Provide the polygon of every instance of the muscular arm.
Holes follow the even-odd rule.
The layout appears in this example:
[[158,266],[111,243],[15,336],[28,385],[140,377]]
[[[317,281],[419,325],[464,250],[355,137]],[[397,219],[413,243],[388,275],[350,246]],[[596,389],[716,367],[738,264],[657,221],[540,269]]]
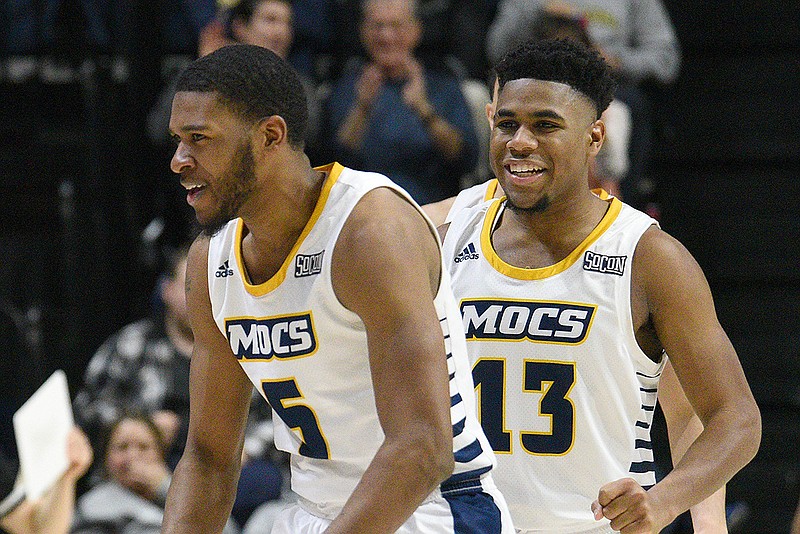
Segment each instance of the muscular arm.
[[[443,336],[433,301],[440,274],[440,256],[434,235],[413,207],[388,189],[378,189],[366,195],[353,211],[338,240],[332,261],[334,289],[341,303],[359,315],[366,326],[370,364],[378,414],[385,439],[341,513],[327,532],[389,533],[400,527],[424,499],[452,472],[453,462],[449,388]],[[376,211],[384,212],[386,217],[373,217]],[[412,260],[408,251],[414,251]]]
[[[661,346],[666,350],[686,397],[703,425],[703,429],[666,477],[643,495],[639,494],[626,508],[621,502],[611,510],[603,510],[607,517],[617,517],[611,522],[614,528],[635,521],[653,530],[663,528],[679,514],[707,498],[721,487],[754,457],[759,445],[761,428],[760,415],[734,348],[718,321],[710,289],[700,268],[685,247],[661,230],[652,227],[643,234],[634,256],[632,289],[633,299],[643,300],[645,313]],[[634,322],[640,327],[644,322],[637,314],[634,304]],[[623,532],[651,532],[647,530],[631,529]],[[607,499],[601,495],[600,503]]]
[[233,505],[239,473],[243,439],[252,386],[233,355],[227,342],[217,327],[212,317],[207,282],[207,261],[208,241],[201,237],[192,247],[189,254],[186,281],[186,295],[194,338],[190,380],[190,417],[187,441],[184,453],[175,471],[166,503],[163,532],[222,532]]
[[[666,420],[673,463],[679,463],[688,448],[700,434],[703,429],[703,424],[693,410],[680,385],[671,364],[667,363],[662,375],[659,386],[659,400]],[[691,507],[692,520],[694,531],[700,534],[727,534],[727,525],[725,507],[725,485],[701,502]]]

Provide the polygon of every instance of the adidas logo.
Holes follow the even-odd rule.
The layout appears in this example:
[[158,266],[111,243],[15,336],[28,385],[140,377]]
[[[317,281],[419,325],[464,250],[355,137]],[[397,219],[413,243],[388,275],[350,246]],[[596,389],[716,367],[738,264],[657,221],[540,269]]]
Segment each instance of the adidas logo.
[[227,260],[216,270],[215,277],[220,278],[231,276],[235,273],[230,267],[229,264],[229,260]]
[[480,257],[476,251],[476,247],[473,243],[469,243],[454,259],[454,263],[459,263],[464,261],[477,259]]

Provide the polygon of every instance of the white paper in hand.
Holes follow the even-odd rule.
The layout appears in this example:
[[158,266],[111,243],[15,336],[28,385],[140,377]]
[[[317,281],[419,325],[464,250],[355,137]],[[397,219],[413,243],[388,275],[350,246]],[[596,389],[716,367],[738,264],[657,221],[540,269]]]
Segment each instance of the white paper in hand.
[[13,423],[20,464],[23,485],[28,499],[37,499],[55,483],[68,468],[67,437],[74,423],[66,376],[63,370],[57,370],[45,382],[17,411],[13,417]]

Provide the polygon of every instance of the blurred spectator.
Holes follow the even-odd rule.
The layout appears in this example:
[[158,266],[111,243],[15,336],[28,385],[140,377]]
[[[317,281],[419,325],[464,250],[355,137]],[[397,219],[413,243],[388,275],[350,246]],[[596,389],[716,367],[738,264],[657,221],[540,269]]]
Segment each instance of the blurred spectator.
[[461,178],[474,170],[478,162],[479,147],[470,109],[461,90],[459,78],[454,73],[424,66],[414,54],[422,29],[413,0],[366,0],[361,25],[361,36],[369,58],[367,62],[356,59],[333,86],[324,108],[325,121],[321,131],[331,137],[320,145],[330,149],[344,165],[385,174],[408,191],[421,204],[443,199],[458,193]]
[[638,83],[651,79],[670,84],[678,76],[681,56],[676,35],[667,11],[661,0],[499,0],[497,16],[489,29],[487,54],[493,63],[514,46],[530,38],[529,28],[534,26],[538,18],[545,12],[582,18],[586,20],[588,34],[610,64],[621,77],[623,83]]
[[294,14],[293,22],[294,42],[288,60],[298,72],[312,79],[316,83],[321,82],[330,65],[329,52],[333,42],[340,42],[345,36],[335,34],[333,24],[334,14],[340,11],[339,0],[291,0]]
[[[156,304],[152,315],[125,326],[106,340],[89,362],[85,374],[83,387],[76,396],[74,403],[76,418],[97,447],[103,430],[128,410],[142,411],[155,422],[164,443],[167,466],[174,469],[184,449],[188,429],[189,407],[189,370],[193,344],[193,336],[188,320],[184,285],[188,244],[167,255],[167,266],[157,286]],[[245,455],[237,500],[234,506],[234,515],[243,522],[256,506],[279,495],[282,478],[274,475],[279,469],[268,454],[273,448],[271,414],[263,401],[255,394],[245,442]]]
[[[497,7],[497,0],[417,0],[417,15],[422,25],[422,33],[416,55],[427,64],[440,64],[446,61],[463,76],[482,81],[488,76],[490,66],[486,54],[486,36]],[[340,71],[350,57],[365,54],[359,35],[358,23],[361,18],[361,0],[331,0],[335,7],[332,11],[331,22],[336,30],[337,40],[331,44],[333,58],[331,70],[334,74]]]
[[[204,55],[228,44],[241,43],[257,45],[269,49],[282,58],[287,59],[292,48],[294,39],[293,26],[293,9],[291,0],[241,0],[230,8],[221,10],[214,24],[209,25],[202,38],[198,53]],[[153,144],[172,147],[168,127],[175,82],[180,71],[175,71],[173,77],[161,93],[158,100],[149,113],[147,121],[148,134]],[[312,154],[319,125],[320,107],[316,86],[311,78],[299,72],[306,94],[309,116],[306,140],[309,150]]]
[[800,534],[800,502],[798,502],[798,505],[794,514],[793,522],[792,522],[790,534]]
[[[160,533],[165,500],[171,479],[171,472],[165,461],[163,443],[160,431],[152,419],[144,415],[124,414],[110,426],[104,443],[102,465],[103,479],[79,498],[71,532],[75,534],[135,534]],[[224,534],[235,534],[239,529],[229,519]]]
[[531,38],[531,30],[544,13],[557,14],[585,19],[588,36],[619,76],[619,86],[615,96],[630,108],[632,128],[630,142],[628,180],[623,183],[626,202],[640,208],[653,187],[646,175],[654,131],[652,106],[653,92],[675,81],[679,73],[681,54],[676,34],[667,10],[660,0],[499,0],[497,15],[490,28],[487,38],[487,54],[493,63],[513,46]]
[[87,436],[76,426],[67,437],[67,456],[69,464],[67,470],[43,496],[36,500],[30,500],[25,497],[24,490],[17,476],[19,466],[5,456],[0,454],[0,528],[11,534],[67,534],[72,521],[75,507],[76,483],[86,472],[92,462],[93,452]]
[[106,340],[91,359],[86,370],[82,389],[78,391],[74,403],[74,409],[77,421],[87,432],[96,447],[102,430],[126,410],[139,410],[151,416],[158,426],[166,444],[170,463],[177,462],[182,450],[188,418],[188,390],[189,366],[193,343],[185,301],[184,284],[187,248],[183,248],[169,255],[167,266],[158,283],[152,315],[125,326]]

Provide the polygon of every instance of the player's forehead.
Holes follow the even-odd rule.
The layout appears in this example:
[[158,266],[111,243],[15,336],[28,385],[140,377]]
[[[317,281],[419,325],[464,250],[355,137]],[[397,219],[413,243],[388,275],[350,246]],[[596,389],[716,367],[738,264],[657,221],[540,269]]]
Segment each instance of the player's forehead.
[[173,99],[169,128],[171,133],[180,133],[184,131],[213,128],[231,121],[235,118],[233,113],[223,104],[215,92],[177,91]]
[[565,112],[569,111],[594,114],[594,104],[587,96],[567,84],[559,82],[532,78],[520,78],[505,82],[498,90],[496,107],[498,112],[523,112],[530,113],[538,110],[554,108]]

